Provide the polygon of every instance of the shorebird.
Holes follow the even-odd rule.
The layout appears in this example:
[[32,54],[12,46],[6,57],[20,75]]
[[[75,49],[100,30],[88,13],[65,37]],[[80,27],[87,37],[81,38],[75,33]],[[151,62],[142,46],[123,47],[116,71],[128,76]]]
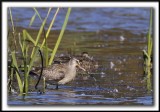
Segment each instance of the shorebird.
[[[99,66],[97,61],[94,60],[93,57],[89,56],[87,52],[82,52],[81,56],[80,56],[76,59],[79,59],[80,63],[80,66],[84,68],[88,73],[95,72],[95,70],[97,70]],[[80,69],[78,69],[78,72],[83,73],[85,73]]]
[[[76,76],[76,67],[79,67],[77,68],[84,70],[82,71],[87,71],[82,67],[80,65],[79,60],[75,58],[71,58],[69,62],[66,63],[54,64],[48,67],[43,69],[42,75],[43,79],[44,77],[47,82],[47,80],[51,80],[55,82],[56,82],[56,89],[58,89],[58,85],[61,84],[65,84],[73,80]],[[32,72],[37,74],[38,76],[40,73],[40,69],[37,73],[33,71]]]

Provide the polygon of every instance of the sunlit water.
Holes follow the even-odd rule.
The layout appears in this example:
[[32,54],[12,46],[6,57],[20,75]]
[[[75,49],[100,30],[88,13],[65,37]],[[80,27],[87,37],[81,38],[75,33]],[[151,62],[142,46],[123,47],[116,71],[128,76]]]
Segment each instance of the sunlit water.
[[[28,96],[24,98],[16,93],[8,96],[8,104],[11,105],[57,105],[64,104],[68,105],[91,104],[119,105],[153,105],[153,101],[152,90],[147,91],[147,84],[144,80],[143,63],[142,50],[146,48],[146,33],[148,29],[149,23],[149,8],[73,8],[71,13],[67,27],[61,43],[57,52],[56,56],[63,55],[67,54],[70,50],[74,54],[79,54],[84,51],[88,52],[95,60],[97,60],[100,66],[97,71],[93,74],[94,78],[86,75],[78,75],[75,80],[65,85],[60,85],[59,90],[55,90],[53,85],[49,85],[48,90],[47,88],[45,94],[40,94],[36,92],[29,92]],[[22,8],[13,8],[13,17],[17,26],[21,27],[28,28],[29,22],[34,13],[34,9]],[[60,10],[53,29],[49,37],[49,47],[53,49],[56,39],[59,34],[59,29],[61,28],[66,12],[66,8]],[[31,28],[36,29],[40,28],[40,22],[37,17]],[[45,17],[47,13],[47,9],[39,9],[41,16]],[[37,35],[37,31],[29,30],[32,35]],[[49,24],[52,18],[51,15],[46,23]],[[54,14],[55,10],[51,13]]]

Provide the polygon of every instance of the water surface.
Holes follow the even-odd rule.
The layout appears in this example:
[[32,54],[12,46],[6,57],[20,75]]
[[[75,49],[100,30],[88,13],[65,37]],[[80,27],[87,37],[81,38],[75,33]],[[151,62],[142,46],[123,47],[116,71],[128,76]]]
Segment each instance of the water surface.
[[[93,104],[102,105],[153,105],[153,99],[152,90],[148,91],[147,88],[147,84],[144,80],[143,63],[143,59],[142,50],[146,48],[146,36],[149,24],[149,18],[150,8],[72,8],[67,27],[58,50],[56,56],[64,55],[68,53],[79,54],[84,51],[89,53],[96,60],[97,60],[100,66],[98,70],[93,75],[96,80],[96,82],[93,78],[86,75],[78,75],[75,80],[65,85],[61,85],[59,90],[55,90],[53,85],[50,85],[45,94],[39,94],[36,92],[29,92],[28,96],[24,99],[16,93],[8,96],[8,104],[11,105],[79,105]],[[31,18],[35,11],[31,8],[12,8],[13,16],[17,28],[19,32],[24,28],[29,28],[28,26]],[[48,39],[48,44],[50,48],[53,48],[58,36],[63,23],[64,19],[67,9],[63,7],[59,12],[53,28],[51,33]],[[41,22],[37,16],[36,20],[31,27],[27,31],[32,35],[37,35]],[[46,16],[48,8],[38,8],[38,10],[43,19]],[[53,10],[47,21],[47,25],[49,25],[55,11]]]

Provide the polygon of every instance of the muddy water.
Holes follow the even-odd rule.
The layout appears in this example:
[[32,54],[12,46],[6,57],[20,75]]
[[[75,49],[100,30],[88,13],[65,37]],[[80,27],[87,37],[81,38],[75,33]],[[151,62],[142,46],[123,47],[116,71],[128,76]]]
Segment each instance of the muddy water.
[[[97,60],[100,66],[97,71],[93,74],[93,78],[86,75],[78,75],[75,80],[65,85],[59,86],[59,90],[55,90],[55,85],[48,85],[48,89],[46,89],[46,94],[37,94],[37,92],[29,92],[28,96],[24,99],[16,93],[8,96],[8,104],[11,105],[56,105],[65,104],[69,105],[88,104],[120,105],[153,105],[153,99],[152,90],[147,90],[147,84],[144,80],[143,63],[143,59],[142,50],[146,48],[146,32],[148,28],[149,20],[149,8],[84,8],[73,8],[70,17],[69,22],[61,43],[57,52],[56,56],[64,55],[68,53],[79,54],[84,51],[89,53],[96,60]],[[48,44],[50,48],[53,48],[59,33],[60,24],[67,9],[63,9],[59,16],[60,22],[55,24],[55,30],[52,31],[48,39]],[[13,11],[16,10],[20,11],[12,14],[19,14],[21,19],[17,22],[17,26],[26,27],[28,20],[26,17],[23,17],[23,11],[28,11],[28,15],[32,15],[33,11],[25,8],[21,10],[15,8]],[[35,30],[28,30],[31,35],[37,35],[37,31],[36,29],[39,24],[36,20],[35,26],[31,27]],[[39,9],[43,15],[46,9]]]

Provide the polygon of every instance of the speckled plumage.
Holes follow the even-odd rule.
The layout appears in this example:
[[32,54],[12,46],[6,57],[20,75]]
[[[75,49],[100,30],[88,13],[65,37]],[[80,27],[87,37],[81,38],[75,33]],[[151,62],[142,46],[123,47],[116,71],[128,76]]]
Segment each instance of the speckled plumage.
[[[57,84],[65,84],[69,82],[75,78],[76,76],[76,68],[77,66],[81,69],[85,71],[86,70],[82,68],[79,64],[79,60],[75,59],[77,58],[72,58],[68,63],[54,64],[48,67],[43,69],[42,76],[43,77],[47,80],[50,80],[57,81]],[[40,70],[36,73],[39,74],[40,74]]]
[[[87,52],[83,52],[81,55],[81,56],[78,57],[78,58],[80,62],[80,66],[84,68],[88,73],[95,72],[98,68],[99,67],[98,62],[93,59],[93,57],[90,57]],[[78,73],[85,73],[80,69],[78,69]]]

